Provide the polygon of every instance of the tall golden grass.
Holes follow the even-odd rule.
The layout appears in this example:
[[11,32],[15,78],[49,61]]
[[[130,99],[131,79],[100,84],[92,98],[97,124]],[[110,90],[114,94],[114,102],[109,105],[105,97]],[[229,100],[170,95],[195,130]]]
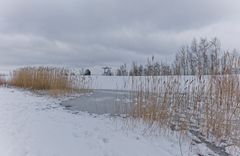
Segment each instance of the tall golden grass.
[[[139,119],[143,119],[147,124],[158,125],[162,128],[170,128],[177,131],[186,132],[190,130],[195,130],[203,134],[205,138],[214,141],[218,144],[222,143],[222,141],[226,141],[230,144],[238,145],[240,148],[240,76],[236,74],[231,73],[230,68],[234,64],[229,64],[229,69],[227,66],[223,75],[195,76],[162,76],[132,77],[132,89],[135,90],[133,97],[134,105],[133,111],[129,114],[133,117]],[[232,62],[240,62],[237,58],[236,60],[232,60]]]
[[67,90],[71,88],[70,85],[70,81],[69,83],[68,78],[65,74],[64,76],[65,69],[52,68],[46,67],[26,67],[14,71],[11,76],[10,84],[14,86],[36,90],[43,90],[60,89]]
[[35,90],[46,90],[50,91],[55,94],[69,92],[81,91],[86,90],[86,85],[84,86],[85,81],[79,81],[77,82],[73,75],[70,75],[68,70],[63,68],[47,67],[25,67],[16,70],[12,72],[9,84],[13,86],[30,89]]

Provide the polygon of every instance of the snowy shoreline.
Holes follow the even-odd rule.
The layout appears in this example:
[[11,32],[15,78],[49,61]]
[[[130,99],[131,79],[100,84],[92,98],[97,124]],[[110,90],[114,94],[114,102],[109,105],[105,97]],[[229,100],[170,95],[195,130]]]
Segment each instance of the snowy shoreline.
[[[103,156],[107,155],[112,156],[116,155],[121,156],[129,155],[130,156],[135,156],[159,155],[170,156],[181,155],[178,137],[170,136],[147,136],[143,135],[144,126],[140,125],[134,128],[126,128],[125,122],[119,118],[112,118],[105,116],[92,116],[86,113],[73,114],[72,112],[67,111],[58,104],[62,101],[61,100],[47,96],[38,96],[28,91],[25,91],[12,88],[6,88],[0,87],[0,155],[13,156],[50,156],[54,155],[63,156],[69,155],[70,156],[81,155],[92,156]],[[203,145],[194,146],[194,149],[189,149],[190,147],[188,142],[183,142],[181,147],[184,155],[196,155],[199,153],[211,152],[205,149],[206,147]]]

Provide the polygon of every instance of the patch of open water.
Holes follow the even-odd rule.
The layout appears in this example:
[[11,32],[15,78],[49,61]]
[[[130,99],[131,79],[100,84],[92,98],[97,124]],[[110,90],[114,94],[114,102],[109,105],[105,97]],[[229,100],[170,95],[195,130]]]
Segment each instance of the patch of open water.
[[87,112],[91,114],[96,114],[100,115],[105,114],[114,115],[119,115],[126,114],[133,109],[132,100],[130,92],[124,91],[103,90],[95,90],[93,93],[85,95],[72,99],[63,102],[60,104],[66,108],[64,109],[70,110],[76,112],[76,111]]

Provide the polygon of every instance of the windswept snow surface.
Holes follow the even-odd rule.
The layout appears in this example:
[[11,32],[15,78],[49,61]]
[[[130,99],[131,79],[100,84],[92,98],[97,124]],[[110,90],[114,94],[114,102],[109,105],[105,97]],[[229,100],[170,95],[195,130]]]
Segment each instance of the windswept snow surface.
[[[0,156],[174,156],[181,155],[179,141],[176,136],[159,136],[143,135],[141,128],[124,128],[124,119],[118,118],[112,118],[105,116],[90,115],[86,113],[77,113],[69,112],[59,105],[62,99],[58,99],[34,94],[28,91],[21,90],[10,88],[0,88]],[[192,153],[188,144],[181,141],[181,147],[183,155],[193,155],[197,152],[197,148]]]

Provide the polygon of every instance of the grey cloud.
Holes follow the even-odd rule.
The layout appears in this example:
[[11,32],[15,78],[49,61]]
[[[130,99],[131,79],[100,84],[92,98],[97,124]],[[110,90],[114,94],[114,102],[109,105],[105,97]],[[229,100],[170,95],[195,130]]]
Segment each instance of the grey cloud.
[[178,49],[182,45],[190,42],[193,37],[219,37],[230,48],[239,48],[234,46],[240,45],[236,40],[233,44],[229,43],[229,38],[237,38],[236,33],[240,30],[235,26],[240,24],[238,16],[240,12],[238,7],[240,4],[237,0],[230,1],[220,0],[204,0],[200,1],[190,0],[171,0],[167,1],[161,0],[78,0],[12,0],[6,1],[0,0],[0,64],[49,64],[92,65],[116,64],[121,62],[142,61],[154,54],[157,58],[166,58],[171,57]]

